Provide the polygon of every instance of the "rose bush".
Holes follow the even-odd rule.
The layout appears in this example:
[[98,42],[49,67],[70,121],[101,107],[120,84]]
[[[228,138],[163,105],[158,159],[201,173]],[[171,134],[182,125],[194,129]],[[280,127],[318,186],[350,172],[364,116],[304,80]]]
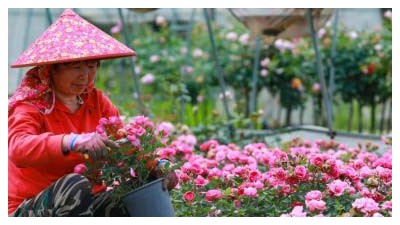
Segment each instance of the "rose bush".
[[75,172],[83,174],[96,185],[102,186],[112,193],[111,196],[114,201],[120,201],[121,197],[157,177],[157,173],[166,171],[156,171],[155,168],[168,170],[169,162],[158,168],[159,159],[164,159],[169,157],[164,153],[169,147],[169,127],[164,123],[160,123],[156,124],[147,117],[141,116],[132,117],[128,123],[124,124],[121,118],[117,117],[104,118],[100,119],[97,129],[97,133],[106,136],[111,140],[117,142],[121,147],[117,149],[110,149],[105,159],[100,161],[89,160],[86,165],[80,164],[75,167]]
[[[214,140],[210,140],[199,145],[185,146],[191,148],[182,154],[178,163],[181,167],[176,171],[180,179],[179,185],[171,194],[177,216],[391,216],[392,170],[391,147],[387,146],[387,152],[380,156],[376,153],[377,147],[370,144],[360,145],[354,149],[333,141],[317,141],[313,142],[296,139],[279,147],[270,148],[264,143],[254,143],[247,145],[242,148],[235,144],[223,145]],[[186,139],[181,137],[181,141],[175,142],[175,147],[179,149]]]

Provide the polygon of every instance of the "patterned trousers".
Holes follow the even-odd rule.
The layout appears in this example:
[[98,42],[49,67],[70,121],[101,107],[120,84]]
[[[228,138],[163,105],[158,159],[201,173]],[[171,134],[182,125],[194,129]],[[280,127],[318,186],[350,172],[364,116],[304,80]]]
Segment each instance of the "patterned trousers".
[[91,185],[87,178],[78,174],[68,174],[58,180],[40,193],[35,197],[24,201],[19,206],[10,216],[21,217],[33,217],[46,216],[50,217],[73,216],[128,216],[122,204],[116,204],[109,198],[110,192],[103,192],[94,196],[92,194]]

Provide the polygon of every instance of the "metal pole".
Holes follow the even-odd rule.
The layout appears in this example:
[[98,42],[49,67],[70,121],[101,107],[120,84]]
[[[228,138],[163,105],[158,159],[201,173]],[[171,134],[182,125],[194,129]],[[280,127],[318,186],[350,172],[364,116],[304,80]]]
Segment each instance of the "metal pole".
[[324,101],[325,108],[327,112],[328,120],[328,130],[329,128],[328,135],[329,135],[331,139],[333,139],[335,135],[332,128],[332,115],[331,102],[329,102],[329,98],[328,96],[327,89],[323,73],[322,62],[319,49],[317,42],[316,32],[315,32],[313,15],[312,14],[312,9],[307,9],[307,16],[310,24],[310,28],[312,40],[313,45],[316,56],[316,58],[317,72],[319,77],[322,90],[322,94]]
[[46,13],[46,17],[49,25],[53,24],[52,23],[52,16],[49,8],[47,8],[45,9]]
[[211,28],[210,19],[206,8],[203,10],[206,21],[209,36],[212,48],[212,54],[215,61],[216,66],[216,70],[222,93],[223,99],[223,103],[225,112],[227,115],[227,117],[229,125],[230,136],[232,139],[235,135],[235,131],[233,126],[231,123],[232,117],[229,110],[227,102],[227,98],[225,93],[226,91],[226,85],[224,80],[224,76],[218,56],[216,50],[214,38],[213,33]]
[[[256,104],[257,86],[258,78],[259,62],[261,46],[261,39],[259,35],[257,35],[255,39],[255,52],[254,59],[253,70],[251,86],[250,100],[249,105],[249,109],[250,115],[256,111]],[[253,122],[251,126],[253,127]]]
[[49,25],[53,24],[52,23],[52,16],[49,8],[47,8],[45,9],[46,13],[46,17]]
[[[133,58],[130,58],[130,67],[133,75],[134,81],[136,98],[139,108],[140,112],[144,115],[147,115],[147,113],[141,100],[141,94],[138,76],[136,73],[135,69],[134,60]],[[118,13],[123,27],[122,32],[123,30],[123,35],[125,44],[129,47],[129,45],[130,41],[128,32],[126,28],[126,25],[123,13],[122,12],[121,8],[118,8]]]
[[330,89],[329,96],[330,100],[332,103],[335,87],[334,81],[335,73],[335,69],[336,49],[337,40],[338,28],[338,21],[339,9],[334,9],[334,15],[333,34],[333,38],[332,43],[330,60],[327,62],[329,62],[330,70],[330,75],[329,80],[330,78],[329,87],[329,91]]

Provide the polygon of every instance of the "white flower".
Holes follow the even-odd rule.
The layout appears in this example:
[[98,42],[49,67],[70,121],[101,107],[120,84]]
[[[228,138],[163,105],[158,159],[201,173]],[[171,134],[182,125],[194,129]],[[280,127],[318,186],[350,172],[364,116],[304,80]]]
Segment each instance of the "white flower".
[[314,83],[312,87],[312,91],[318,93],[319,92],[321,88],[319,83]]
[[195,58],[199,58],[203,56],[203,51],[201,49],[197,48],[193,50],[193,57]]
[[154,82],[155,78],[153,74],[149,73],[147,74],[141,78],[141,82],[144,84],[150,84]]
[[262,67],[267,67],[270,62],[270,59],[268,58],[266,58],[262,60],[260,64],[261,64]]
[[191,66],[183,66],[182,70],[184,74],[192,74],[193,72],[193,67]]
[[160,59],[161,58],[157,55],[153,55],[149,57],[151,58],[149,59],[151,63],[155,63],[159,61]]
[[260,72],[260,74],[262,77],[266,77],[268,75],[268,71],[266,69],[262,69]]
[[288,41],[284,41],[283,45],[284,49],[286,49],[290,50],[294,49],[295,46],[292,42]]
[[187,53],[188,49],[186,47],[182,47],[180,50],[180,52],[183,56],[184,55]]
[[249,43],[250,35],[247,33],[240,35],[239,40],[239,42],[243,45],[247,45]]
[[276,40],[274,44],[276,48],[277,48],[281,51],[288,50],[286,49],[290,50],[294,49],[295,45],[289,41],[280,39],[279,39],[277,40]]
[[283,42],[285,42],[281,39],[277,39],[274,43],[275,47],[279,49],[282,49],[283,47]]
[[139,66],[136,66],[135,68],[135,72],[136,74],[140,74],[142,70],[143,69]]
[[328,28],[332,26],[332,20],[328,20],[325,25],[325,27],[329,27]]
[[197,96],[197,101],[199,102],[203,102],[204,98],[204,96],[200,95]]
[[359,36],[358,35],[356,31],[350,31],[352,32],[348,32],[350,33],[348,34],[351,39],[355,39]]
[[227,33],[225,38],[230,41],[236,41],[238,37],[237,33],[235,32],[229,32]]
[[[226,91],[225,94],[226,99],[231,100],[232,98],[232,94],[228,91]],[[219,95],[219,99],[223,100],[221,99],[223,99],[223,95],[221,92]]]
[[375,50],[377,51],[381,51],[383,47],[382,46],[381,44],[376,44],[374,47]]
[[324,37],[325,33],[326,35],[326,30],[323,28],[321,28],[318,32],[318,38],[320,38]]
[[390,20],[392,20],[392,12],[393,11],[389,10],[384,13],[384,17]]
[[166,18],[160,15],[158,15],[155,20],[156,25],[161,26],[165,26],[167,23]]

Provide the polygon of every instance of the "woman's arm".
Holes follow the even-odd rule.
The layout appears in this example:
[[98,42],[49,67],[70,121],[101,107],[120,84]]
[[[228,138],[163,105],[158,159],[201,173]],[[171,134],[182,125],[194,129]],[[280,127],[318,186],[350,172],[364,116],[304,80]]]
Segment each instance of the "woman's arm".
[[18,167],[32,167],[49,163],[50,162],[64,157],[62,153],[62,142],[63,134],[59,135],[55,135],[49,132],[42,132],[42,116],[34,106],[24,104],[17,107],[13,113],[9,116],[8,123],[8,147],[9,159]]

